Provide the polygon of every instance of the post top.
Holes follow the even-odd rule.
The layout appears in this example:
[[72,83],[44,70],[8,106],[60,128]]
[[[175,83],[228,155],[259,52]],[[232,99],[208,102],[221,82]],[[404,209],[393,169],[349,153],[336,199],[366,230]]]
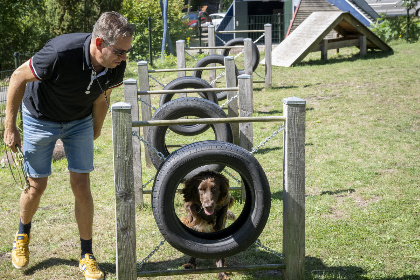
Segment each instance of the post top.
[[267,23],[263,25],[266,27],[271,27],[273,25],[269,23]]
[[250,38],[246,38],[245,37],[244,42],[247,41],[251,41],[252,43],[252,39]]
[[288,97],[283,99],[283,103],[287,105],[304,105],[306,104],[306,100],[296,97]]
[[185,43],[185,40],[177,40],[176,43]]
[[131,109],[131,107],[132,107],[130,103],[122,102],[119,102],[112,104],[111,107],[112,110],[125,109]]
[[250,79],[251,77],[251,75],[246,74],[242,74],[238,76],[238,79]]
[[138,61],[137,64],[138,66],[143,65],[147,65],[148,63],[148,61]]
[[124,84],[137,84],[137,80],[132,78],[128,78],[130,79],[126,79],[124,82]]
[[224,59],[227,60],[234,60],[234,57],[232,56],[225,56]]

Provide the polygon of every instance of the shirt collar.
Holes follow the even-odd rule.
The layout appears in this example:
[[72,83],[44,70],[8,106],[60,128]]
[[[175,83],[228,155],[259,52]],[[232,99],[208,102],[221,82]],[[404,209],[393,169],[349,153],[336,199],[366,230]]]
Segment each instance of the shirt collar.
[[91,33],[86,39],[84,43],[83,50],[83,70],[93,69],[91,62],[90,55],[90,44],[92,36]]

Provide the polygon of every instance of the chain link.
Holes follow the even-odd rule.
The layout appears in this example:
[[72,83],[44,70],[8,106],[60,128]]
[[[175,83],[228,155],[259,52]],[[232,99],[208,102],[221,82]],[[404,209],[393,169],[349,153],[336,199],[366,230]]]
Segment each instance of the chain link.
[[258,150],[268,142],[281,131],[285,130],[284,129],[284,125],[282,125],[281,127],[274,132],[268,137],[263,141],[256,147],[252,149],[251,153],[253,154],[257,152],[258,152]]
[[257,76],[263,79],[265,79],[265,77],[263,77],[259,74],[256,72],[254,72]]
[[157,79],[150,75],[148,76],[155,81],[161,86],[164,88],[166,86],[164,84],[160,83]]
[[191,57],[196,61],[198,60],[196,57],[185,51],[185,55],[186,54]]
[[216,34],[215,37],[222,41],[224,45],[226,45],[226,41],[225,41],[218,36]]
[[225,169],[221,172],[225,172],[227,174],[238,183],[241,184],[242,182],[242,181],[236,178],[233,174],[229,172]]
[[138,100],[139,101],[145,104],[150,107],[156,111],[158,109],[156,108],[153,106],[151,105],[153,104],[150,104],[145,101],[139,97]]
[[229,99],[223,104],[219,107],[223,108],[227,105],[234,99],[238,97],[238,94],[235,95]]
[[255,40],[254,43],[256,43],[262,38],[266,35],[265,34],[264,32],[260,37]]
[[270,252],[281,258],[283,261],[284,259],[284,255],[281,253],[277,252],[274,250],[262,244],[258,238],[255,243],[257,246],[262,248],[269,252]]
[[223,71],[221,74],[212,81],[211,80],[210,85],[212,85],[213,86],[216,82],[217,80],[225,76],[225,72]]
[[132,135],[138,137],[138,139],[142,142],[149,148],[157,154],[160,159],[165,160],[166,160],[165,156],[149,143],[144,139],[135,131],[134,132],[133,130]]
[[151,253],[139,263],[137,263],[137,269],[140,270],[141,270],[143,265],[159,250],[162,245],[164,245],[165,241],[166,240],[162,240],[154,249]]

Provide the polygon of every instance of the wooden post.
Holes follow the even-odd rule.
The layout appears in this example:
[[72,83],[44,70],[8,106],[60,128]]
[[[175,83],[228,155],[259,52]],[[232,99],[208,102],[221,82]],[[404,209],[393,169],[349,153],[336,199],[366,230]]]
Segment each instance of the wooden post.
[[253,39],[247,38],[245,39],[244,40],[244,65],[245,69],[244,70],[246,75],[251,75],[251,79],[252,79],[253,69],[252,60],[253,62],[252,43],[253,43],[252,40]]
[[328,58],[328,39],[323,39],[321,45],[321,60],[322,60],[326,61]]
[[112,126],[114,170],[115,198],[116,228],[116,271],[117,279],[126,280],[133,280],[137,279],[136,242],[135,207],[134,188],[133,160],[132,147],[132,133],[131,104],[121,102],[112,105]]
[[[150,91],[149,80],[148,69],[148,65],[147,61],[140,61],[136,64],[138,65],[139,91]],[[149,94],[147,95],[143,95],[140,97],[143,102],[141,102],[142,121],[146,121],[150,120],[152,116],[151,107],[146,104],[151,104],[151,98]],[[150,166],[152,165],[147,146],[145,144],[145,154],[146,166]],[[143,126],[143,138],[146,139],[147,135],[147,128]]]
[[[244,74],[239,76],[238,75],[239,89],[238,95],[239,107],[239,117],[251,117],[253,110],[253,103],[252,80],[251,75]],[[247,123],[240,123],[239,127],[240,131],[240,146],[244,148],[249,151],[251,151],[253,146],[253,126],[251,121]]]
[[[211,47],[215,47],[215,29],[214,25],[210,25],[208,28],[208,46]],[[216,78],[216,70],[209,70],[209,81],[214,81]],[[209,49],[209,55],[216,54],[216,50],[214,49]],[[215,65],[216,64],[212,63],[208,66],[210,67],[214,67]],[[217,87],[215,83],[213,86],[216,87]]]
[[[141,154],[141,146],[139,138],[135,135],[132,136],[133,156],[133,172],[136,176],[134,178],[134,186],[136,207],[143,207],[144,203],[143,198],[142,177]],[[131,105],[131,113],[132,121],[139,121],[139,111],[137,89],[137,80],[133,79],[128,79],[124,81],[124,89],[125,101]],[[140,127],[135,127],[132,131],[138,135],[140,135]]]
[[365,56],[367,53],[367,41],[366,36],[363,35],[359,37],[360,43],[359,42],[360,48],[360,56]]
[[[235,70],[235,66],[234,57],[228,56],[224,58],[226,78],[226,87],[236,87],[237,81]],[[228,117],[239,117],[238,98],[231,99],[238,93],[234,91],[227,91],[227,100],[231,100],[228,104]],[[239,129],[239,123],[230,123],[233,135],[233,143],[240,146]]]
[[[177,42],[176,40],[176,44],[177,62],[177,68],[186,68],[185,48],[185,40],[178,40]],[[178,71],[178,77],[182,77],[186,76],[186,72],[184,71]]]
[[305,261],[305,123],[306,101],[297,97],[283,98],[283,111],[286,118],[285,122],[283,156],[284,166],[283,173],[283,251],[285,258],[286,269],[284,270],[283,277],[284,280],[301,280],[305,279],[304,263]]
[[270,24],[266,24],[264,25],[265,33],[265,87],[267,88],[271,88],[272,86],[272,25]]
[[[252,75],[243,74],[243,75],[238,76],[239,89],[238,90],[239,114],[240,117],[252,117],[253,108],[252,85]],[[244,148],[249,151],[252,151],[253,145],[253,125],[252,121],[247,123],[239,123],[240,137],[240,146]],[[245,185],[242,182],[241,187],[241,195],[242,201],[245,201],[246,197]]]

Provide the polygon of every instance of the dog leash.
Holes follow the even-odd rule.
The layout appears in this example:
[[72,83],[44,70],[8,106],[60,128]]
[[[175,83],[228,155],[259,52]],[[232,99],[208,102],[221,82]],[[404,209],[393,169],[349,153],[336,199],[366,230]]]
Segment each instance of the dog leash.
[[[6,156],[11,174],[18,188],[22,191],[26,191],[30,187],[27,175],[24,169],[24,157],[21,148],[17,145],[15,146],[17,150],[17,152],[15,153],[4,143],[5,146]],[[12,170],[16,169],[16,171]]]

